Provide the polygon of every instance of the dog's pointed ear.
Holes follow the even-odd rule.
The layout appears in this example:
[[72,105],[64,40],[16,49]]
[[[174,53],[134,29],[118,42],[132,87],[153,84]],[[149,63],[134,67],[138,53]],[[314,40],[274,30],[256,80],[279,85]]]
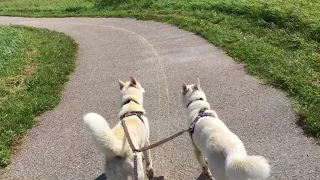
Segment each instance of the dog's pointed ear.
[[122,90],[123,86],[124,88],[125,83],[119,79],[118,78],[119,87],[120,85],[120,90]]
[[130,79],[130,83],[133,87],[134,86],[137,84],[137,80],[136,79],[134,76],[131,76]]
[[185,83],[184,82],[182,87],[183,89],[183,94],[186,94],[188,90],[187,84]]
[[194,87],[195,89],[200,90],[201,89],[200,84],[200,79],[198,77],[197,82]]

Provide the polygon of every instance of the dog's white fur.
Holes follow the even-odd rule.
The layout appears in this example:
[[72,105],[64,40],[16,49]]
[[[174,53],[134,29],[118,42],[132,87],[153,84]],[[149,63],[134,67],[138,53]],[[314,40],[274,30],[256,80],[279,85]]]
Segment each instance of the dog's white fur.
[[[89,131],[97,147],[105,156],[105,175],[111,180],[124,180],[130,177],[133,179],[133,157],[134,155],[128,142],[120,121],[112,130],[109,126],[105,119],[97,113],[88,113],[83,117],[85,126]],[[145,112],[143,105],[143,98],[144,90],[134,77],[131,77],[129,82],[125,83],[119,80],[121,103],[122,106],[119,114],[119,117],[128,112],[137,111]],[[149,126],[148,119],[143,115],[143,122],[136,116],[131,116],[123,119],[126,124],[132,141],[136,148],[141,148],[149,144]],[[146,151],[142,154],[146,157],[147,172],[148,178],[151,179],[153,175],[152,161],[150,151]],[[144,171],[141,153],[137,153],[138,175],[140,180],[144,180]],[[123,105],[127,100],[133,100],[127,104]]]
[[[241,140],[233,133],[227,127],[219,118],[215,112],[211,110],[205,94],[201,89],[199,79],[196,84],[190,85],[183,84],[183,93],[182,97],[183,105],[187,107],[188,119],[188,125],[194,121],[201,109],[206,108],[206,112],[212,113],[215,117],[203,117],[196,123],[192,139],[196,157],[202,168],[203,173],[210,175],[209,169],[216,180],[243,180],[266,179],[270,173],[270,167],[266,159],[261,156],[248,156]],[[205,157],[207,158],[208,164],[204,158]],[[196,100],[201,98],[201,100]]]

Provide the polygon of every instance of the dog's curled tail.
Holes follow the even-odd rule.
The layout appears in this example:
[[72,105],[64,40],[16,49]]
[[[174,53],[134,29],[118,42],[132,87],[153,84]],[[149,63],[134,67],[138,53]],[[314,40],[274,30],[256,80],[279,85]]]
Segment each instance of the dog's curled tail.
[[266,179],[270,174],[270,166],[265,158],[261,156],[232,156],[227,158],[226,165],[226,173],[230,180],[239,180],[245,179],[243,180],[250,179]]
[[107,156],[114,156],[121,149],[117,146],[121,143],[118,142],[119,140],[115,138],[107,122],[101,115],[94,113],[89,113],[83,116],[85,126],[89,131],[95,143],[99,150]]

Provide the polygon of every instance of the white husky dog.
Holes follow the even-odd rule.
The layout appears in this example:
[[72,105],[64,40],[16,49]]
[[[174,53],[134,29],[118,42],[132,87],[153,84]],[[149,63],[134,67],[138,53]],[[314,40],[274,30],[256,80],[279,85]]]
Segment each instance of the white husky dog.
[[[105,119],[101,116],[95,113],[88,113],[83,117],[86,128],[89,130],[97,147],[105,156],[105,175],[111,180],[127,180],[130,176],[133,180],[133,152],[126,138],[126,136],[120,121],[112,130],[109,126]],[[119,80],[121,99],[121,109],[118,118],[124,120],[133,143],[136,148],[139,149],[149,144],[149,126],[148,119],[144,116],[145,112],[143,105],[143,98],[144,90],[140,84],[134,77],[130,77],[130,81],[125,83]],[[152,161],[150,151],[144,151],[144,157],[146,158],[147,174],[149,179],[152,179],[153,175]],[[137,157],[138,180],[144,180],[144,171],[142,158],[142,154],[138,152]],[[133,113],[141,114],[139,116]],[[129,116],[128,113],[132,113]]]
[[[183,93],[182,97],[183,105],[187,108],[188,116],[188,124],[192,123],[196,118],[198,120],[193,127],[193,132],[191,135],[196,157],[202,168],[202,173],[210,176],[209,168],[215,180],[245,180],[266,179],[270,173],[270,167],[266,159],[261,156],[248,156],[242,142],[235,134],[230,131],[224,123],[220,120],[215,112],[211,110],[206,98],[205,94],[201,89],[199,79],[197,83],[192,85],[183,84]],[[200,117],[201,112],[203,112],[207,115]],[[208,158],[206,163],[206,161],[204,157]]]

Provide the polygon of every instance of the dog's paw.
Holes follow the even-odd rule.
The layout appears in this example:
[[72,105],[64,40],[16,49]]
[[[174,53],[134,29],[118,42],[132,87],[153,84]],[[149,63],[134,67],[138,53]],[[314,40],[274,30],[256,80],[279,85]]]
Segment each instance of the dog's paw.
[[154,175],[154,172],[152,166],[148,166],[146,170],[146,173],[149,180],[153,179]]
[[206,180],[213,180],[212,174],[208,171],[207,172],[203,172],[203,175]]
[[209,173],[209,171],[208,166],[204,166],[206,167],[202,167],[202,173],[205,174]]

